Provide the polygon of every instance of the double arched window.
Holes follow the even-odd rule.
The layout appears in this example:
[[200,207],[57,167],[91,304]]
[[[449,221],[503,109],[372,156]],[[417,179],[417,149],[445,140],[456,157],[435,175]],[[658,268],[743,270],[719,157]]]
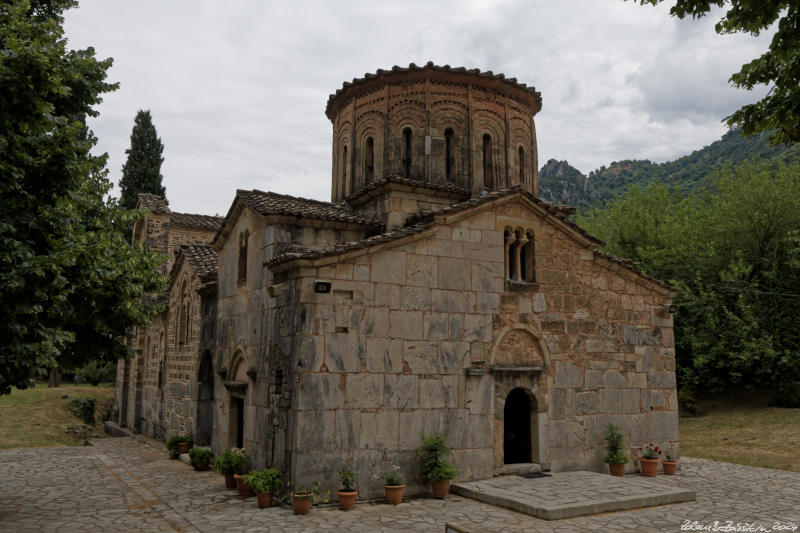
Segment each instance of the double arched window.
[[403,136],[403,163],[404,177],[411,178],[412,158],[412,131],[410,127],[405,127],[402,132]]
[[520,146],[518,150],[519,176],[519,183],[523,184],[526,183],[526,179],[525,150],[523,146]]
[[445,135],[445,177],[446,181],[454,181],[454,132],[452,128],[447,128],[444,133]]
[[374,141],[372,137],[367,137],[364,149],[364,179],[367,184],[375,179],[374,168]]
[[509,227],[504,230],[504,237],[505,279],[509,281],[527,283],[533,283],[536,281],[535,270],[535,239],[533,231],[520,228],[513,229]]
[[488,134],[484,134],[483,137],[482,153],[483,157],[483,172],[484,186],[488,188],[494,188],[493,150],[493,145],[491,136]]

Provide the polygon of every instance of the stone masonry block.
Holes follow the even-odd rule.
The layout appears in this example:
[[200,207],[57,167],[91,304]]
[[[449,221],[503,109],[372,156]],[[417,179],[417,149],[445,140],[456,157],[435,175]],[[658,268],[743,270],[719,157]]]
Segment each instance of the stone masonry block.
[[362,322],[360,330],[369,337],[386,337],[388,334],[388,318],[389,312],[385,309],[369,307],[364,310]]
[[621,395],[619,390],[600,390],[600,411],[604,413],[614,414],[620,412],[621,406]]
[[624,388],[628,386],[626,378],[616,370],[610,369],[605,372],[603,379],[604,383],[604,387],[608,389],[613,389]]
[[558,362],[556,365],[556,373],[555,386],[558,388],[574,388],[583,386],[583,376],[581,370],[577,368],[570,362]]
[[401,305],[403,309],[414,310],[425,310],[430,308],[431,302],[430,289],[426,287],[403,287],[401,290]]
[[298,411],[296,416],[297,422],[297,441],[294,448],[299,452],[332,450],[335,445],[335,420],[336,410],[311,410],[309,411]]
[[445,340],[449,338],[448,331],[448,319],[450,315],[445,313],[427,312],[424,317],[424,323],[425,339],[430,340]]
[[356,334],[346,333],[333,333],[325,336],[326,348],[326,363],[330,371],[356,372],[360,371],[360,362],[364,354],[365,348],[364,338]]
[[386,409],[372,412],[362,411],[361,416],[361,423],[360,444],[363,449],[394,449],[398,441],[399,431],[399,411],[395,410],[384,410]]
[[470,311],[469,297],[469,293],[460,291],[431,289],[431,309],[435,311],[465,313]]
[[298,397],[297,410],[324,409],[338,409],[344,407],[344,391],[342,385],[342,381],[343,375],[330,373],[314,374],[307,373],[303,375],[302,380],[298,387]]
[[420,378],[419,383],[420,388],[419,403],[419,408],[456,408],[457,394],[458,376],[452,375],[447,375],[430,378]]
[[360,410],[354,409],[341,409],[336,411],[336,450],[343,450],[356,449],[360,446],[358,440],[360,432],[360,424],[361,414]]
[[648,374],[649,385],[653,388],[676,388],[676,382],[675,373],[671,371],[667,371],[665,372],[657,372]]
[[440,369],[442,373],[447,374],[457,373],[466,363],[467,359],[470,355],[471,351],[471,344],[467,342],[439,342],[439,359]]
[[597,393],[593,392],[576,393],[576,415],[583,415],[597,413],[599,405],[599,398]]
[[443,412],[439,410],[416,409],[418,410],[399,411],[399,424],[403,431],[400,431],[398,445],[401,450],[416,450],[419,446],[421,434],[429,434],[432,432],[443,432]]
[[551,454],[554,448],[560,448],[572,446],[582,446],[584,442],[585,436],[583,427],[579,421],[569,421],[555,420],[550,422],[550,429]]
[[436,257],[415,254],[408,257],[408,284],[413,286],[436,287],[438,279],[438,261]]
[[595,390],[600,389],[604,387],[603,378],[603,372],[599,370],[585,370],[585,389]]
[[534,296],[533,305],[533,311],[536,313],[544,313],[547,309],[547,303],[545,295],[542,293],[538,293]]
[[384,375],[380,374],[362,373],[347,376],[346,389],[346,402],[349,409],[359,408],[366,409],[371,409],[381,407],[383,403],[384,391]]
[[467,314],[465,317],[465,340],[475,340],[485,342],[489,342],[492,340],[493,328],[493,322],[492,315],[486,314]]
[[386,251],[384,252],[375,254],[372,258],[371,273],[372,281],[399,284],[406,284],[406,253],[394,251]]
[[495,262],[472,261],[472,290],[499,293],[503,291],[503,264]]
[[471,273],[470,262],[462,259],[441,257],[439,260],[439,287],[443,289],[447,289],[463,291],[469,291],[471,288]]
[[391,311],[389,316],[390,324],[390,335],[393,338],[406,339],[419,339],[423,337],[423,313],[419,311]]
[[493,420],[490,416],[484,415],[470,415],[469,418],[468,448],[491,448],[493,445]]
[[620,391],[621,395],[621,407],[620,412],[627,413],[641,413],[640,399],[642,390],[638,389],[624,389]]
[[438,346],[436,342],[416,341],[404,341],[404,360],[413,374],[435,374],[441,371],[439,362],[438,351]]
[[414,375],[396,374],[398,375],[385,375],[385,404],[388,408],[395,409],[415,409],[418,407],[419,385],[419,377]]
[[549,392],[549,412],[551,420],[560,420],[565,418],[565,393],[564,389],[551,389]]
[[367,371],[374,372],[398,373],[402,371],[403,351],[403,341],[399,339],[367,338],[366,343],[366,361]]
[[493,377],[488,375],[480,376],[468,377],[466,381],[466,405],[471,414],[488,415],[492,413],[492,404],[494,388],[493,385]]

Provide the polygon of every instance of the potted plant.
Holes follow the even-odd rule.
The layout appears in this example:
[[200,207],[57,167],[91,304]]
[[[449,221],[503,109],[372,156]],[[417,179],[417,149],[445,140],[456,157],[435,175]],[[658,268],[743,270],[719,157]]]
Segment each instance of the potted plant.
[[400,468],[398,465],[392,465],[391,469],[385,472],[373,475],[374,478],[383,482],[386,498],[390,504],[396,505],[402,502],[403,496],[403,492],[405,485],[405,477],[399,472]]
[[209,469],[209,466],[214,456],[213,452],[210,449],[198,447],[194,447],[189,450],[189,456],[191,465],[198,471],[205,471]]
[[259,509],[270,507],[274,495],[279,492],[283,484],[283,477],[281,472],[274,468],[267,468],[262,470],[254,471],[244,476],[243,482],[255,492]]
[[174,435],[167,440],[167,450],[169,451],[171,459],[177,459],[180,454],[188,453],[189,448],[193,445],[193,436],[190,434],[183,435]]
[[225,476],[226,488],[237,488],[235,475],[242,472],[246,472],[249,467],[249,458],[245,450],[231,449],[225,451],[215,458],[213,465],[214,470]]
[[[317,503],[321,498],[321,483],[315,480],[310,486],[298,485],[292,491],[292,503],[294,514],[304,515],[309,513],[313,504]],[[329,499],[325,498],[322,502],[328,503]],[[330,496],[330,491],[326,491],[328,496]]]
[[612,424],[608,424],[605,429],[604,436],[606,444],[606,455],[604,460],[609,466],[610,473],[615,476],[624,477],[625,466],[629,461],[630,458],[624,450],[624,438],[618,427]]
[[658,469],[660,450],[658,446],[648,443],[645,448],[639,460],[642,473],[644,476],[653,477],[657,476]]
[[666,475],[675,475],[677,464],[672,455],[670,451],[666,450],[664,453],[665,457],[662,461],[663,473]]
[[346,511],[351,510],[354,506],[357,493],[355,486],[355,473],[346,466],[342,466],[339,472],[340,488],[337,494],[339,498],[339,504],[341,509]]
[[421,445],[417,452],[417,457],[420,463],[420,474],[431,483],[433,495],[437,498],[445,498],[449,491],[450,481],[458,474],[447,458],[453,453],[446,445],[444,434],[433,433],[427,436],[421,433]]

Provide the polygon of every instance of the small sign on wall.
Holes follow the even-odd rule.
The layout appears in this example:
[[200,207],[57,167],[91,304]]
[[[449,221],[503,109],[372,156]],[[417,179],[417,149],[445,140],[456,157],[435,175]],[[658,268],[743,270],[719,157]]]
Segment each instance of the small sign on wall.
[[316,281],[314,287],[314,293],[330,293],[332,285],[331,282]]

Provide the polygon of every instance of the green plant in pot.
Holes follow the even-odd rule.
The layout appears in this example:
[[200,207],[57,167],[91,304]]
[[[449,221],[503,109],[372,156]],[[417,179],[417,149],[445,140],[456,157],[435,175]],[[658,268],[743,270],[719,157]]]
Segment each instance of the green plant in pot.
[[355,487],[355,473],[346,466],[342,466],[339,472],[340,488],[337,494],[339,498],[339,502],[341,510],[349,510],[354,507],[357,491]]
[[215,458],[213,466],[214,470],[225,476],[226,487],[231,488],[237,488],[236,476],[245,473],[249,470],[250,462],[249,457],[244,449],[235,449],[226,450],[221,454]]
[[295,514],[304,515],[310,512],[312,505],[319,502],[328,503],[331,492],[325,489],[325,497],[322,496],[323,490],[319,481],[315,481],[308,485],[296,485],[291,492],[293,510]]
[[279,492],[283,485],[283,476],[281,472],[273,467],[260,470],[254,471],[244,476],[243,482],[255,492],[257,499],[258,507],[263,508],[270,507],[272,502],[273,496]]
[[167,440],[167,449],[172,459],[177,459],[180,454],[187,453],[193,444],[193,436],[190,434],[181,434],[177,435],[174,435]]
[[405,478],[400,471],[400,466],[396,465],[392,465],[392,468],[382,473],[373,474],[373,478],[380,480],[383,484],[387,501],[391,504],[396,505],[402,502],[403,496],[403,492],[405,485]]
[[624,476],[625,465],[629,462],[630,458],[625,451],[624,437],[617,426],[612,424],[608,424],[605,429],[604,434],[604,438],[606,445],[606,452],[605,461],[609,466],[611,474],[620,477]]
[[210,464],[214,457],[213,453],[210,449],[198,447],[194,447],[189,450],[189,456],[191,465],[198,471],[204,471],[209,469]]
[[436,498],[445,498],[448,493],[451,480],[456,477],[457,472],[448,459],[453,454],[446,444],[445,436],[438,433],[432,433],[428,435],[420,434],[421,444],[417,451],[417,457],[420,464],[420,474],[431,483],[433,493]]

